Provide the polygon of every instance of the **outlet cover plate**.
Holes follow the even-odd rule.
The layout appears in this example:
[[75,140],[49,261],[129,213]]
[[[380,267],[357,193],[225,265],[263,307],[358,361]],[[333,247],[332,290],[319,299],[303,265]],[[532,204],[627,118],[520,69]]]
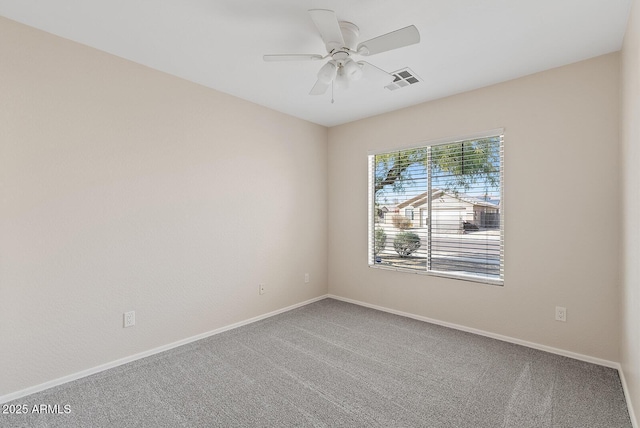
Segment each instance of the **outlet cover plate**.
[[123,326],[124,328],[131,327],[135,325],[135,311],[128,311],[130,312],[125,312],[123,318]]
[[555,318],[557,321],[566,322],[567,315],[567,311],[565,307],[556,306]]

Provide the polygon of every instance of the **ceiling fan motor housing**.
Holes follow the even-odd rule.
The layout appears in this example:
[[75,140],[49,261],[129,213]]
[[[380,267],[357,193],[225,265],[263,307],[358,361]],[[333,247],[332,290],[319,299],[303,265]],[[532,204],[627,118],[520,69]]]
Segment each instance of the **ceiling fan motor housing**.
[[359,34],[359,29],[355,24],[340,20],[339,25],[343,40],[341,41],[332,41],[327,43],[326,48],[331,57],[341,65],[350,55],[350,51],[354,51],[357,45],[357,41]]
[[357,46],[357,42],[359,34],[359,28],[354,24],[350,22],[344,21],[340,21],[339,24],[343,37],[345,47],[351,50],[355,50]]
[[343,38],[344,43],[342,46],[338,43],[332,46],[327,46],[331,56],[338,68],[338,74],[340,77],[347,78],[350,80],[356,80],[360,78],[362,74],[361,68],[354,61],[350,60],[350,51],[354,51],[356,47],[359,34],[359,28],[353,23],[345,21],[340,21],[339,25]]

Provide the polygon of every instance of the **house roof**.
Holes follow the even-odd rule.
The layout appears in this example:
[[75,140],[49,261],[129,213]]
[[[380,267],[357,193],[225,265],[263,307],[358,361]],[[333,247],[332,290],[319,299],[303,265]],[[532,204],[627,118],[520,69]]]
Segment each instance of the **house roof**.
[[[499,208],[500,205],[461,193],[456,194],[439,189],[432,189],[432,199],[434,199],[444,195],[469,203],[473,205],[494,208]],[[418,207],[428,203],[428,191],[426,191],[397,205],[398,210],[409,206]]]
[[[397,205],[397,209],[401,209],[411,205],[415,207],[415,206],[419,206],[422,205],[427,202],[427,199],[428,191],[420,194]],[[434,196],[435,194],[437,192],[434,192]]]

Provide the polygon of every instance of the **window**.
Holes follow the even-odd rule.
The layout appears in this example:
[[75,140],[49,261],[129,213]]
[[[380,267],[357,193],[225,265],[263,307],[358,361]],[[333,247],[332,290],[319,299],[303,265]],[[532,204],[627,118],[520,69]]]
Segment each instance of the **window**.
[[405,215],[408,219],[412,220],[414,219],[414,215],[413,210],[412,208],[407,208],[405,211]]
[[[502,285],[504,277],[504,260],[503,229],[504,221],[503,198],[503,136],[502,129],[469,138],[434,143],[424,146],[369,155],[369,266],[452,277]],[[414,209],[420,213],[420,221],[414,221]],[[386,212],[383,219],[374,213]]]

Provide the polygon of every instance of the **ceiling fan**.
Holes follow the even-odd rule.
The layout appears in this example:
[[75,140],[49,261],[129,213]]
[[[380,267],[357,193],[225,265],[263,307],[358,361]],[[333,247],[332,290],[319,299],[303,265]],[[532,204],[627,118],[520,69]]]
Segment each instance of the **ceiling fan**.
[[364,76],[378,81],[384,85],[390,83],[395,79],[392,75],[377,67],[365,61],[354,61],[353,56],[369,56],[418,43],[421,39],[417,29],[414,24],[357,44],[359,29],[354,23],[343,21],[338,21],[334,11],[322,9],[313,9],[308,11],[320,34],[327,50],[327,55],[313,54],[302,54],[264,55],[263,59],[268,62],[275,61],[322,60],[330,58],[320,69],[317,76],[317,81],[309,93],[313,95],[323,95],[334,82],[338,88],[347,87],[350,81],[355,81]]

